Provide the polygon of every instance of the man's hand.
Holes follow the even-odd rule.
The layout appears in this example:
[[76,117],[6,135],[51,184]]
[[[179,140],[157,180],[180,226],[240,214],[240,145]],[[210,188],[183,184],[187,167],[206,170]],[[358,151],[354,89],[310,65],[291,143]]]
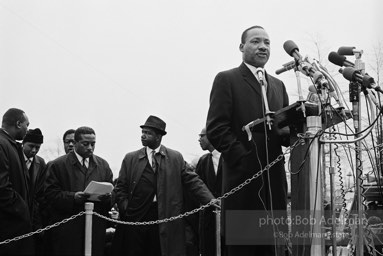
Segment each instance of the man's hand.
[[218,199],[213,199],[209,202],[214,202],[210,205],[214,207],[215,207],[215,208],[220,210],[221,208],[221,201]]
[[75,203],[80,204],[86,203],[85,202],[90,195],[85,193],[81,191],[77,192],[76,192],[74,196],[75,202]]
[[106,202],[111,200],[111,193],[106,193],[108,194],[103,194],[98,196],[97,199],[102,202]]

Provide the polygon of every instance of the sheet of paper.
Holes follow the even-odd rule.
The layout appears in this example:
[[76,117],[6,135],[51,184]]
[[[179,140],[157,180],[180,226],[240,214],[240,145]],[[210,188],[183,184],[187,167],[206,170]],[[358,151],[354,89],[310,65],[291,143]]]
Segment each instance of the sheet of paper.
[[111,193],[114,187],[111,183],[107,182],[103,182],[91,181],[88,185],[84,191],[84,193],[90,194],[90,196],[88,199],[88,200],[93,201],[99,201],[97,197],[100,195]]

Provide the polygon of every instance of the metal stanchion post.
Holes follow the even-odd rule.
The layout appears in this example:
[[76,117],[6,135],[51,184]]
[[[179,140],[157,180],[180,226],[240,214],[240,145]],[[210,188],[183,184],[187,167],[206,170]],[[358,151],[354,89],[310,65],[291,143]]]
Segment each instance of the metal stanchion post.
[[92,250],[92,218],[94,206],[94,203],[87,202],[86,204],[85,202],[85,246],[84,255],[87,256],[91,256]]
[[213,212],[216,214],[216,256],[221,256],[221,211],[222,210],[218,209]]

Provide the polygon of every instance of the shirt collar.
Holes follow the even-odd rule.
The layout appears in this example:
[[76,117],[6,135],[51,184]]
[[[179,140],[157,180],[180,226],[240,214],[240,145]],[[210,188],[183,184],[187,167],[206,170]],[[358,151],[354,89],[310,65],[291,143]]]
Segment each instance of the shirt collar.
[[211,152],[213,156],[214,157],[215,157],[219,158],[221,154],[220,152],[215,149]]
[[23,153],[23,154],[25,162],[26,162],[28,159],[31,163],[33,159],[33,157],[29,158],[26,156],[24,152]]
[[[259,76],[255,75],[257,68],[245,62],[243,63],[249,68],[251,72],[257,80],[259,83],[258,77]],[[263,69],[265,73],[266,75],[266,70],[264,69]]]
[[[146,147],[146,152],[148,156],[150,155],[153,150],[154,149],[152,149],[148,147]],[[156,154],[159,153],[161,145],[155,149],[154,150]]]
[[[81,165],[83,164],[83,160],[84,158],[81,156],[74,150],[74,152],[77,158]],[[89,163],[89,158],[85,158],[85,163],[85,164]]]

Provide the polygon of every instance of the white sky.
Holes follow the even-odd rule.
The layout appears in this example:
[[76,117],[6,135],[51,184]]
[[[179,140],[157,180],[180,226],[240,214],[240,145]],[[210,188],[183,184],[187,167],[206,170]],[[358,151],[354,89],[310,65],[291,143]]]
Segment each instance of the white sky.
[[[116,176],[125,153],[141,148],[139,127],[151,113],[160,117],[167,123],[168,134],[163,138],[163,144],[180,151],[188,162],[204,153],[199,146],[198,135],[206,120],[211,86],[216,73],[237,66],[241,63],[241,54],[238,49],[241,32],[252,25],[262,25],[267,31],[271,40],[271,57],[265,69],[272,74],[285,63],[293,59],[283,51],[283,43],[287,40],[293,40],[299,47],[302,55],[318,58],[314,42],[319,42],[324,63],[328,65],[327,58],[329,51],[336,51],[341,46],[353,46],[364,50],[364,59],[367,71],[373,60],[373,47],[383,40],[383,0],[287,1],[195,0],[191,1],[173,0],[131,1],[67,0],[63,1],[41,0],[0,0],[0,115],[12,107],[23,108],[30,120],[30,128],[40,128],[43,132],[45,141],[39,154],[47,160],[52,160],[62,148],[61,138],[65,130],[85,125],[96,129],[97,143],[95,153],[108,161]],[[294,73],[290,71],[277,77],[284,81],[288,90],[291,104],[297,99],[297,88]],[[346,82],[341,76],[337,76],[338,83]]]

